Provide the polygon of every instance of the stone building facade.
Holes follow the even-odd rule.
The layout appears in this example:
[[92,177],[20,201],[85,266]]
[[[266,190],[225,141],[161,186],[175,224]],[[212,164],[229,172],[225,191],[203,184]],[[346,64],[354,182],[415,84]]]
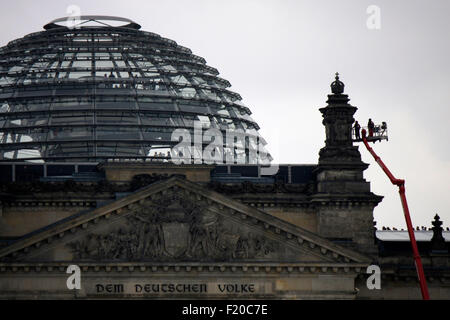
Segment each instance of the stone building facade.
[[[105,16],[81,16],[79,26],[65,25],[67,18],[57,19],[45,25],[43,30],[12,41],[0,49],[0,299],[42,299],[46,298],[85,299],[133,298],[164,299],[188,298],[197,299],[364,299],[421,298],[408,241],[400,241],[398,232],[374,229],[373,210],[383,198],[371,192],[369,182],[364,179],[365,164],[352,136],[352,126],[357,108],[351,105],[338,76],[332,84],[326,107],[321,108],[326,139],[316,165],[280,164],[276,173],[269,174],[264,160],[271,160],[249,108],[242,103],[240,95],[228,89],[232,85],[191,50],[156,34],[140,30],[141,26],[130,19]],[[432,230],[416,231],[432,298],[450,299],[449,232],[444,231],[437,215]],[[213,137],[223,151],[223,157],[212,166],[198,160]],[[381,269],[381,289],[369,290],[367,269],[374,265]],[[191,153],[173,147],[180,141],[172,136],[179,128],[193,141]],[[73,288],[72,280],[80,275],[80,288]],[[186,163],[177,165],[173,158],[180,157]],[[224,135],[227,139],[215,139],[214,132]],[[237,136],[243,132],[246,136],[244,142]],[[197,126],[200,122],[201,140]]]
[[[213,298],[316,299],[366,299],[421,298],[408,242],[389,241],[377,238],[372,212],[383,197],[373,194],[362,174],[369,164],[362,162],[358,147],[353,144],[351,130],[357,108],[349,104],[348,96],[343,93],[343,84],[338,80],[333,83],[326,107],[320,109],[326,132],[325,146],[320,150],[318,165],[282,165],[275,176],[262,176],[258,165],[175,165],[168,162],[135,161],[105,162],[97,164],[74,163],[71,175],[48,175],[58,164],[11,163],[2,165],[2,172],[10,178],[1,183],[0,248],[0,299],[27,299],[54,298],[77,299],[126,298],[172,299],[179,298],[209,299]],[[450,278],[449,245],[442,235],[441,221],[435,218],[432,241],[419,242],[432,299],[450,299]],[[365,272],[370,264],[381,267],[381,290],[369,290],[366,284],[369,275]],[[81,289],[68,290],[68,265],[78,265],[81,271]]]

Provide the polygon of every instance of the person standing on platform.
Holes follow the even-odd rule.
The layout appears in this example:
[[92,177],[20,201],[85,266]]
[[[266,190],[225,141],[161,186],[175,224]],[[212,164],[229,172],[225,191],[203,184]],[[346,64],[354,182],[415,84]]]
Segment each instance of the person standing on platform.
[[382,130],[381,135],[385,135],[384,134],[387,129],[387,124],[386,122],[382,122],[381,129]]
[[373,134],[375,126],[372,120],[370,119],[372,118],[369,118],[368,125],[369,137],[373,137]]
[[358,122],[359,121],[355,121],[355,123],[353,127],[355,135],[355,139],[358,140],[360,139],[360,129],[361,127]]

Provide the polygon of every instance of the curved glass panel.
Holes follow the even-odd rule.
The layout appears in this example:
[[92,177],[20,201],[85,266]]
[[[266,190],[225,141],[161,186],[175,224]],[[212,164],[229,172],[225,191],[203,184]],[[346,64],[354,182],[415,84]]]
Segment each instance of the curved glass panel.
[[[0,49],[0,161],[25,160],[56,161],[99,161],[107,159],[161,156],[161,150],[169,150],[180,141],[171,139],[175,129],[186,129],[191,133],[193,142],[194,122],[200,123],[204,131],[211,129],[222,130],[224,148],[226,148],[226,132],[237,130],[245,132],[259,127],[250,116],[250,110],[242,104],[240,95],[227,89],[231,85],[228,81],[219,77],[216,69],[206,65],[205,60],[175,42],[153,33],[142,31],[130,22],[129,26],[89,26],[72,29],[55,24],[56,20],[46,26],[46,31],[33,33],[13,41]],[[237,148],[248,149],[248,144]],[[207,136],[205,144],[212,140]]]

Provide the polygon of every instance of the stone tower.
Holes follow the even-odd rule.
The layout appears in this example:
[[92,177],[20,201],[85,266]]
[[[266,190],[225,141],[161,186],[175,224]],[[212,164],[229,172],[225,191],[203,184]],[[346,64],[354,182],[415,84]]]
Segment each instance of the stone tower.
[[344,83],[340,81],[337,72],[335,80],[331,85],[332,94],[328,95],[327,106],[320,109],[326,131],[325,147],[320,150],[319,164],[316,171],[317,179],[315,199],[318,205],[318,231],[320,235],[365,253],[374,254],[376,250],[374,242],[373,209],[383,198],[370,192],[370,183],[364,179],[363,172],[369,165],[363,162],[358,147],[353,145],[352,136],[352,125],[355,119],[353,117],[357,108],[349,104],[348,95],[344,94]]

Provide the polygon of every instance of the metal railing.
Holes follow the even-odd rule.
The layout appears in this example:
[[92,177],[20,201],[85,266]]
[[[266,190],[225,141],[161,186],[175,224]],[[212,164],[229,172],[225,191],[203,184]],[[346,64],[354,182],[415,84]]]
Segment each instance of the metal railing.
[[361,127],[359,131],[359,137],[356,133],[355,129],[353,127],[352,130],[352,140],[355,141],[362,141],[362,133],[361,135],[362,130],[366,130],[367,134],[367,139],[368,141],[381,140],[388,140],[388,131],[387,126],[386,124],[383,124],[379,125],[375,125],[371,136],[370,132],[367,126]]

